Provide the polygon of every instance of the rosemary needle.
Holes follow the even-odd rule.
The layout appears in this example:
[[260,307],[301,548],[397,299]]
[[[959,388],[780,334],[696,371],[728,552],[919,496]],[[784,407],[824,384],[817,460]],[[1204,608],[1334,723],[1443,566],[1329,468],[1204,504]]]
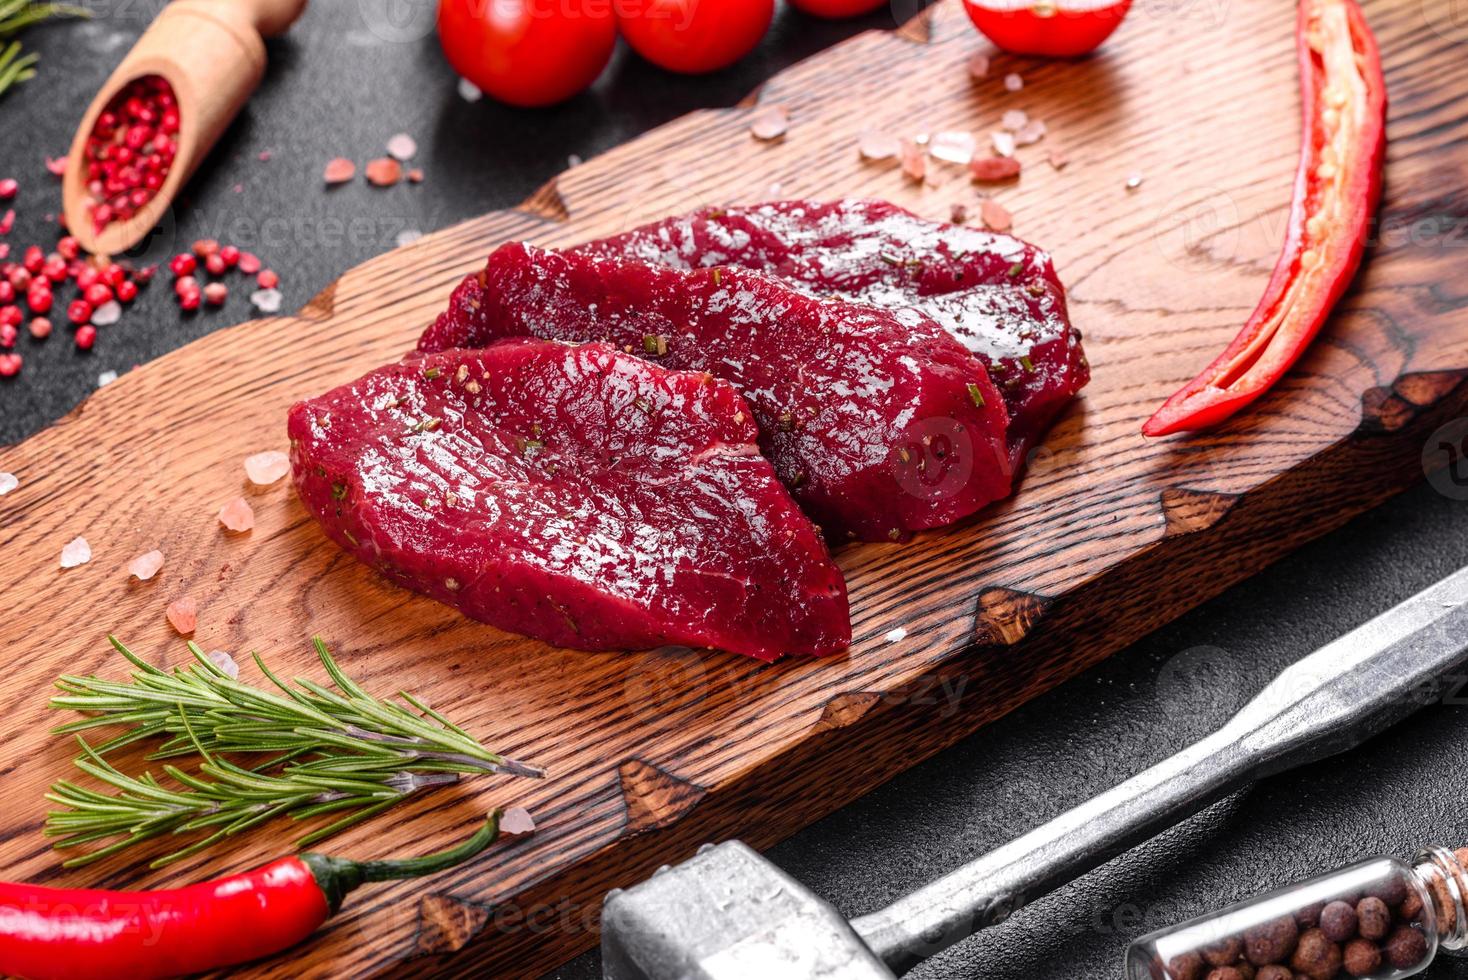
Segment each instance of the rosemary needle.
[[[544,770],[490,752],[462,728],[405,691],[400,704],[375,698],[343,673],[319,638],[313,644],[335,691],[302,677],[286,684],[255,655],[256,664],[277,690],[250,687],[229,676],[191,642],[192,664],[166,672],[145,662],[113,637],[112,645],[136,668],[127,683],[63,675],[51,707],[86,712],[89,717],[58,727],[56,733],[76,735],[82,753],[75,761],[79,769],[115,790],[110,794],[59,780],[46,798],[65,808],[48,813],[46,831],[59,850],[111,840],[110,844],[64,862],[69,866],[86,864],[146,840],[171,834],[203,834],[186,846],[155,861],[155,866],[175,861],[283,814],[299,820],[331,813],[345,813],[334,822],[305,836],[299,843],[306,847],[395,805],[420,790],[455,782],[464,774],[495,773],[541,777]],[[148,759],[165,760],[192,754],[202,758],[196,774],[167,763],[161,769],[179,788],[166,787],[151,772],[135,778],[121,772],[104,758],[110,750],[149,738],[165,741]],[[80,733],[103,725],[123,725],[130,729],[100,745],[90,745]],[[224,755],[264,755],[267,759],[250,769],[227,760]]]

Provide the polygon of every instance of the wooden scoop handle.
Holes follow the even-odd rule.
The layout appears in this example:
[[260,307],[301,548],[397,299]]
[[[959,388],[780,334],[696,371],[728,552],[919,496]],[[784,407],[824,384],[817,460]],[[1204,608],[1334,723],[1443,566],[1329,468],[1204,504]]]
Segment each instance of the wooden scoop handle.
[[234,4],[248,12],[255,28],[262,37],[271,38],[283,35],[288,29],[302,14],[307,4],[307,0],[233,0]]

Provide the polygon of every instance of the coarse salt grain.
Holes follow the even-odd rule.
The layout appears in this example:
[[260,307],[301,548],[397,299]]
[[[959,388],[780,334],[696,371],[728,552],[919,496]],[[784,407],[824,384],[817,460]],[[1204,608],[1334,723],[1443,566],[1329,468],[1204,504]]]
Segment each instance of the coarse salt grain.
[[1143,181],[1142,174],[1134,173],[1128,176],[1125,187],[1129,190],[1134,190],[1140,187]]
[[1047,128],[1043,121],[1037,120],[1030,120],[1027,124],[1019,129],[1015,134],[1016,143],[1021,146],[1027,146],[1038,142],[1046,136]]
[[122,311],[121,305],[116,300],[105,303],[95,309],[90,321],[95,326],[109,326],[115,324],[121,319]]
[[336,185],[351,181],[356,173],[356,166],[353,161],[339,157],[331,160],[326,164],[323,175],[324,181],[329,185]]
[[884,635],[884,639],[890,643],[895,643],[900,642],[906,638],[908,634],[907,628],[902,627],[898,627],[889,631]]
[[1001,120],[1001,125],[1003,129],[1013,132],[1017,132],[1025,127],[1029,121],[1028,113],[1018,109],[1011,109],[1004,113]]
[[1004,79],[1004,85],[1006,89],[1011,92],[1017,92],[1023,89],[1024,85],[1023,77],[1016,73],[1008,73]]
[[179,635],[186,636],[193,633],[197,626],[198,606],[196,601],[190,596],[184,596],[169,604],[165,611],[166,618],[170,624]]
[[89,544],[84,537],[78,536],[63,548],[60,558],[60,568],[65,569],[71,569],[87,563],[91,560],[92,552]]
[[532,834],[536,828],[534,821],[529,812],[523,807],[513,807],[506,810],[501,817],[499,824],[500,833],[510,836],[518,836]]
[[467,102],[473,103],[479,101],[483,96],[482,91],[477,86],[467,79],[461,78],[458,83],[457,90],[460,97]]
[[17,477],[13,474],[6,472],[0,472],[0,496],[3,496],[17,489],[20,485]]
[[131,576],[143,581],[151,580],[158,572],[164,563],[164,554],[158,550],[152,550],[135,558],[127,565],[127,570]]
[[782,138],[788,130],[790,121],[788,111],[784,106],[776,105],[761,108],[751,117],[750,126],[751,135],[762,141],[773,141]]
[[249,481],[258,486],[266,486],[274,484],[286,475],[290,468],[289,459],[286,453],[279,451],[265,451],[247,457],[244,462],[244,468]]
[[1002,157],[1013,157],[1016,147],[1016,141],[1013,134],[1005,131],[996,131],[991,134],[991,142],[995,153]]
[[283,297],[277,289],[263,289],[252,293],[250,299],[252,304],[262,312],[270,314],[277,313],[281,308]]
[[418,151],[418,146],[415,139],[411,135],[404,133],[399,133],[387,140],[386,149],[390,156],[400,161],[408,161],[415,157]]
[[237,680],[239,676],[239,666],[232,656],[227,651],[213,650],[206,653],[206,658],[228,677],[233,680]]
[[100,373],[97,380],[98,387],[104,387],[117,380],[119,374],[115,371],[109,370]]
[[934,157],[943,161],[963,165],[967,164],[972,160],[978,143],[971,132],[947,131],[934,134],[929,143],[929,153]]
[[413,244],[424,238],[424,232],[414,229],[408,229],[399,233],[396,237],[395,242],[398,247],[405,247]]
[[242,498],[235,498],[220,509],[218,516],[219,523],[228,531],[234,533],[244,533],[250,531],[254,526],[254,513],[249,504]]
[[899,155],[901,148],[900,140],[892,135],[872,130],[865,130],[860,135],[858,143],[859,154],[864,159],[870,161],[885,161],[893,159]]

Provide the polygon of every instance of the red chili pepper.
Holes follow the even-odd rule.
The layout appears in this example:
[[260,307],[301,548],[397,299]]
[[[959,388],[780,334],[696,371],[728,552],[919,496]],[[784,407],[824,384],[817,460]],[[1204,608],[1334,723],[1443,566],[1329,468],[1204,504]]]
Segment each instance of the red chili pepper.
[[1295,363],[1316,335],[1351,282],[1360,264],[1381,190],[1386,134],[1386,92],[1378,46],[1355,0],[1301,0],[1298,27],[1304,125],[1302,151],[1284,249],[1263,298],[1238,337],[1206,370],[1168,400],[1142,428],[1148,437],[1203,428],[1221,422],[1259,397]]
[[455,848],[433,855],[398,861],[357,862],[308,853],[281,859],[254,871],[180,889],[138,892],[59,889],[20,884],[0,884],[0,974],[35,980],[141,980],[187,975],[239,964],[279,952],[305,939],[339,908],[345,895],[364,883],[413,878],[447,869],[479,854],[497,838],[499,812],[494,813],[472,838]]

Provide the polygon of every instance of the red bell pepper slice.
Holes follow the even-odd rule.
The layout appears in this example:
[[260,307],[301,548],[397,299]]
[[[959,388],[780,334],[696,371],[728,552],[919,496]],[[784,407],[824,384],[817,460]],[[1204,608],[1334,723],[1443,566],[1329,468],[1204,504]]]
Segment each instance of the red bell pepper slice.
[[1377,44],[1355,0],[1302,0],[1297,23],[1303,106],[1303,145],[1283,251],[1262,300],[1234,342],[1195,379],[1171,397],[1143,426],[1144,435],[1155,436],[1210,427],[1226,419],[1258,398],[1299,359],[1321,328],[1359,269],[1381,192],[1386,135],[1386,91]]

